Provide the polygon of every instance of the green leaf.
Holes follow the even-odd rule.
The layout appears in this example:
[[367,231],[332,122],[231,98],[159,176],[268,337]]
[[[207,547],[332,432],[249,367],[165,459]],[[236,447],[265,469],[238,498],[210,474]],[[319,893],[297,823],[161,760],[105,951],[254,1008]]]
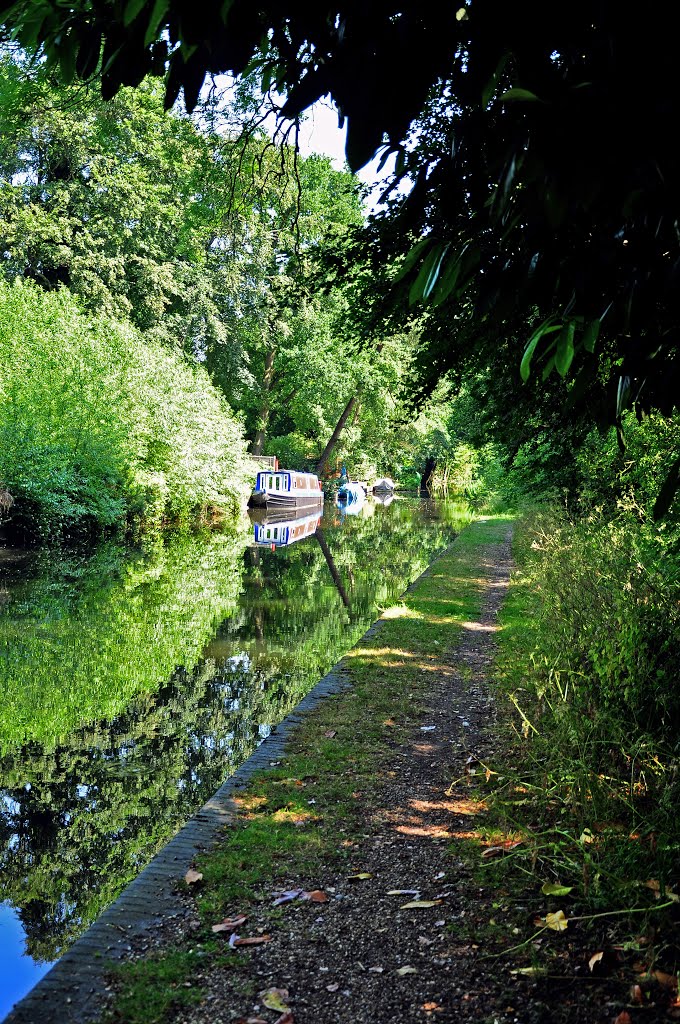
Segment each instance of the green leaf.
[[466,244],[458,257],[448,261],[444,270],[441,274],[432,300],[434,305],[439,305],[447,299],[454,289],[459,279],[465,256],[469,243]]
[[555,365],[558,372],[562,377],[566,376],[570,367],[575,353],[574,344],[574,339],[575,325],[573,321],[563,327],[558,338],[557,347],[555,357]]
[[525,383],[529,380],[531,361],[540,339],[546,334],[560,330],[560,325],[552,325],[552,318],[548,318],[535,330],[526,346],[520,366],[520,374],[522,379]]
[[144,39],[144,46],[147,47],[156,39],[160,26],[169,8],[169,0],[155,0],[148,24]]
[[423,251],[431,242],[430,237],[426,237],[419,240],[410,250],[406,255],[397,273],[394,278],[395,282],[402,280],[409,272],[413,267],[421,255]]
[[125,6],[123,16],[123,23],[125,27],[128,27],[139,15],[145,6],[147,1],[148,0],[128,0]]
[[660,520],[668,511],[674,499],[680,485],[680,457],[673,462],[656,499],[653,511],[653,517],[655,521]]
[[500,102],[515,101],[543,102],[534,93],[526,89],[514,87],[502,94],[499,98]]
[[70,35],[63,39],[59,52],[60,77],[65,85],[71,85],[75,76],[76,66],[77,40]]
[[484,88],[482,94],[482,106],[485,107],[489,104],[497,87],[501,75],[509,58],[509,54],[504,54],[501,58],[493,74]]
[[545,382],[555,368],[555,356],[552,356],[548,361],[544,367],[541,374],[541,378],[542,382]]
[[586,351],[592,354],[594,352],[595,344],[599,335],[600,323],[600,319],[596,319],[587,324],[583,337],[583,346]]
[[565,886],[554,883],[544,883],[541,890],[544,895],[551,896],[564,896],[569,894],[573,888],[572,886]]
[[437,281],[442,262],[451,243],[435,243],[425,259],[417,277],[411,287],[409,294],[409,304],[413,306],[416,302],[426,300],[431,293]]

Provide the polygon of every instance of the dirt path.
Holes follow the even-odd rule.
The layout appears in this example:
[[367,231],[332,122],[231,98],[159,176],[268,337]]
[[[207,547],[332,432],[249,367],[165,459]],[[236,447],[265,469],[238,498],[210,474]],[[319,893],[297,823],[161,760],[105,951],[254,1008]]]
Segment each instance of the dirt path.
[[[281,878],[279,888],[294,890],[310,884],[330,897],[325,903],[295,900],[281,906],[273,940],[239,954],[243,961],[238,971],[211,968],[199,977],[203,995],[198,1006],[181,1009],[175,1019],[194,1024],[263,1020],[274,1024],[278,1013],[266,1008],[259,993],[272,987],[285,990],[292,1017],[283,1016],[280,1023],[323,1024],[327,1022],[468,1021],[506,1023],[518,1020],[488,962],[481,961],[474,938],[474,921],[480,909],[488,920],[489,907],[477,904],[481,893],[469,879],[464,860],[456,856],[456,844],[465,844],[478,809],[470,800],[469,773],[492,744],[494,707],[486,676],[493,655],[497,613],[507,589],[511,567],[509,530],[502,543],[480,549],[477,566],[483,591],[481,614],[463,624],[462,636],[452,649],[428,662],[429,694],[412,722],[407,742],[392,747],[389,770],[364,808],[363,833],[346,841],[350,852],[349,872],[331,872],[313,879]],[[250,914],[249,933],[272,929],[270,906]],[[430,902],[434,905],[406,907],[407,902]],[[369,876],[351,880],[350,873]]]

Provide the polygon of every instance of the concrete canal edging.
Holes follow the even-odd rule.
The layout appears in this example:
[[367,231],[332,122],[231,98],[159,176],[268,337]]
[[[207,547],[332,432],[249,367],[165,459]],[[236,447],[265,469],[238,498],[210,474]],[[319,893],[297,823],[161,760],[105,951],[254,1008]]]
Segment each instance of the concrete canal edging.
[[[247,783],[253,774],[283,757],[287,740],[303,716],[328,697],[352,689],[344,656],[308,693],[207,802],[163,848],[34,987],[6,1016],[1,1024],[91,1024],[100,1018],[108,998],[106,975],[114,964],[124,959],[135,943],[151,937],[160,924],[174,918],[185,918],[187,913],[178,886],[197,854],[208,850],[216,844],[235,814],[232,795]],[[405,590],[410,591],[451,548],[449,544]],[[382,627],[383,619],[377,619],[361,638],[372,637]]]

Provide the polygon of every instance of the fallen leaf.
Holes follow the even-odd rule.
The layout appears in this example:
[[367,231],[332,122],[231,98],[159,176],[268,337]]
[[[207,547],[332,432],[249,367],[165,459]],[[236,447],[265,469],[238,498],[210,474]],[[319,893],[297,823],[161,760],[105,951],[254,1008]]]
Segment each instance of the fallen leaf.
[[336,992],[339,988],[339,983],[332,983],[326,986],[327,991],[332,992]]
[[273,785],[294,785],[299,787],[303,787],[307,784],[298,778],[284,778],[286,779],[274,780],[272,782]]
[[413,974],[417,973],[417,969],[412,966],[404,966],[404,967],[397,969],[396,973],[401,976],[404,976],[409,974]]
[[185,873],[184,879],[187,885],[195,885],[203,880],[203,874],[199,872],[194,869],[190,869]]
[[430,939],[424,936],[419,936],[418,940],[418,944],[424,947],[428,946],[434,942],[434,939]]
[[551,896],[564,896],[569,894],[573,888],[572,886],[565,886],[554,883],[544,883],[541,890],[544,895]]
[[400,909],[416,909],[433,907],[439,904],[442,900],[413,900],[401,906]]
[[330,739],[334,738],[337,734],[337,730],[328,730],[324,732],[324,737]]
[[290,1007],[286,1004],[289,997],[289,990],[273,987],[258,993],[258,999],[269,1009],[275,1010],[281,1013],[286,1013],[290,1011]]
[[545,924],[550,929],[561,932],[567,929],[568,925],[568,920],[562,910],[555,913],[550,913],[546,915]]
[[212,933],[231,932],[233,931],[247,920],[246,915],[240,915],[232,919],[225,919],[221,922],[212,926]]
[[434,1002],[425,1002],[421,1008],[427,1013],[429,1013],[437,1011],[441,1011],[442,1007],[438,1003]]
[[369,968],[369,972],[378,973],[383,973],[385,969],[381,966],[373,966]]
[[622,1011],[615,1019],[614,1024],[632,1024],[631,1017],[627,1011]]
[[650,977],[663,987],[669,990],[674,991],[678,989],[678,979],[677,975],[672,975],[656,970],[650,972]]
[[637,1004],[642,1005],[644,1001],[644,996],[641,987],[637,984],[633,984],[630,989],[630,1002]]
[[489,859],[502,856],[507,852],[505,848],[501,846],[493,846],[487,848],[482,852],[481,857],[483,859]]
[[589,969],[592,973],[596,964],[600,963],[604,955],[604,951],[599,951],[592,955],[588,963]]
[[387,891],[387,895],[411,895],[415,896],[419,895],[420,890],[412,889],[395,889]]
[[521,838],[518,840],[508,840],[500,844],[490,847],[483,851],[481,855],[482,859],[486,859],[503,855],[511,851],[524,842]]
[[[651,879],[643,883],[644,886],[650,888],[655,894],[656,899],[660,899],[662,895],[661,885],[657,879]],[[663,899],[669,899],[676,902],[680,901],[680,897],[670,889],[666,888],[663,892]]]
[[320,890],[314,890],[303,893],[304,898],[316,903],[324,903],[329,901],[329,897],[324,891]]
[[436,881],[445,877],[446,873],[445,871],[440,871],[434,876]]
[[430,725],[426,726],[422,726],[420,727],[420,731],[428,732],[433,731],[436,729],[436,725]]
[[273,1024],[294,1024],[294,1017],[292,1011],[287,1011],[278,1018]]
[[347,877],[351,880],[364,880],[372,878],[373,874],[369,872],[361,872]]
[[268,942],[272,939],[270,934],[264,934],[266,935],[252,937],[236,938],[233,943],[234,946],[247,946],[256,945]]
[[383,721],[383,725],[390,728],[394,727],[396,725],[395,721],[391,718],[389,718]]
[[548,973],[548,969],[543,967],[528,967],[512,970],[510,973],[515,976],[524,976],[534,978],[545,977]]
[[285,890],[274,894],[275,898],[272,906],[277,906],[293,900],[297,898],[302,894],[303,890],[299,889],[293,890]]
[[594,842],[594,837],[590,829],[584,829],[579,838],[579,841],[583,843],[589,844]]

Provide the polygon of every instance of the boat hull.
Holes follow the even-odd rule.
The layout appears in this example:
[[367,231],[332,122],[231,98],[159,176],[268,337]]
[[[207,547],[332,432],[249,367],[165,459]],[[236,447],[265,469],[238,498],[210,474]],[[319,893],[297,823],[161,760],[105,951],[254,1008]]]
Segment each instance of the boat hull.
[[250,508],[275,509],[289,509],[318,508],[323,506],[323,495],[320,491],[319,496],[300,496],[285,494],[256,493],[252,494],[248,504]]

